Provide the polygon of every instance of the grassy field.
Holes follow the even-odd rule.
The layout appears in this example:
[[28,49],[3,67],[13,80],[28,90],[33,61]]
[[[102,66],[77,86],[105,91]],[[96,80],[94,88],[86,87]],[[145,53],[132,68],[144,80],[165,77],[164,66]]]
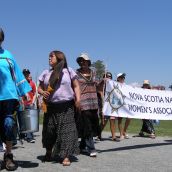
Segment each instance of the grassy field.
[[[155,131],[157,136],[171,136],[172,138],[172,121],[167,121],[161,120],[159,125],[154,125]],[[138,134],[142,126],[142,121],[138,119],[132,119],[130,125],[128,129],[128,133],[137,134]],[[104,130],[105,131],[110,131],[110,129],[109,122],[108,122]],[[40,123],[41,125],[43,120],[43,116],[41,113],[40,118]],[[116,132],[119,132],[117,125],[117,119],[116,122]],[[125,122],[125,119],[123,119],[123,122]]]
[[[161,120],[159,125],[154,125],[155,131],[157,136],[171,136],[172,138],[172,121],[167,121]],[[138,134],[142,126],[142,120],[138,119],[132,119],[128,129],[128,133],[134,133]],[[106,131],[110,131],[109,121],[108,123],[104,130]],[[117,119],[116,122],[116,132],[119,132],[117,125]],[[125,122],[125,119],[123,119],[123,122]]]

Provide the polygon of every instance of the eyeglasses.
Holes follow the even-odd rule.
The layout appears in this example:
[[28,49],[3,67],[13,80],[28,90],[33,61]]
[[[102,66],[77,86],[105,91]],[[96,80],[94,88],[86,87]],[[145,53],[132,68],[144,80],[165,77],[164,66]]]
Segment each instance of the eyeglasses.
[[112,79],[112,76],[108,75],[106,75],[106,77]]
[[119,79],[121,79],[125,80],[125,77],[119,77]]

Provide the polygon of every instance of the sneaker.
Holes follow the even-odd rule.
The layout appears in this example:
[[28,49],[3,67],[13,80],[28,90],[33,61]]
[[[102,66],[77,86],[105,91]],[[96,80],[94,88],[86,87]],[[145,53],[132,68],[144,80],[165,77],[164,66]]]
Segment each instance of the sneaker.
[[95,152],[91,152],[90,155],[90,157],[96,157],[97,155],[97,153]]
[[27,142],[30,143],[35,143],[35,139],[27,139]]
[[3,151],[6,151],[6,145],[7,144],[3,143]]
[[99,136],[98,135],[95,139],[95,141],[101,141],[101,137]]
[[7,171],[15,171],[16,170],[18,166],[17,165],[14,161],[13,158],[13,154],[11,153],[5,154],[4,152],[4,164]]

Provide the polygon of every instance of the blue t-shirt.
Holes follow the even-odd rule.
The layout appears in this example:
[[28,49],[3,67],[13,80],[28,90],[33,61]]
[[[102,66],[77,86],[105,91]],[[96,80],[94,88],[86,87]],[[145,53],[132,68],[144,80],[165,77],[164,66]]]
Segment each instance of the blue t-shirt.
[[[28,92],[31,91],[31,88],[24,76],[22,72],[16,62],[12,55],[9,51],[5,50],[0,47],[0,101],[2,100],[15,99],[19,99],[19,97],[24,95]],[[11,65],[11,69],[10,67]]]

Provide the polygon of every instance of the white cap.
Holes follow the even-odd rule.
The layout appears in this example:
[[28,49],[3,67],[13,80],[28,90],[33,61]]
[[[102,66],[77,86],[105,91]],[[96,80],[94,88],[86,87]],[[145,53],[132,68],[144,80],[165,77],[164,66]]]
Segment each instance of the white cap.
[[121,77],[125,77],[127,75],[124,73],[118,73],[117,76],[117,78]]
[[77,59],[76,60],[78,64],[80,59],[85,59],[83,60],[89,61],[89,65],[91,65],[91,61],[87,53],[81,53]]

